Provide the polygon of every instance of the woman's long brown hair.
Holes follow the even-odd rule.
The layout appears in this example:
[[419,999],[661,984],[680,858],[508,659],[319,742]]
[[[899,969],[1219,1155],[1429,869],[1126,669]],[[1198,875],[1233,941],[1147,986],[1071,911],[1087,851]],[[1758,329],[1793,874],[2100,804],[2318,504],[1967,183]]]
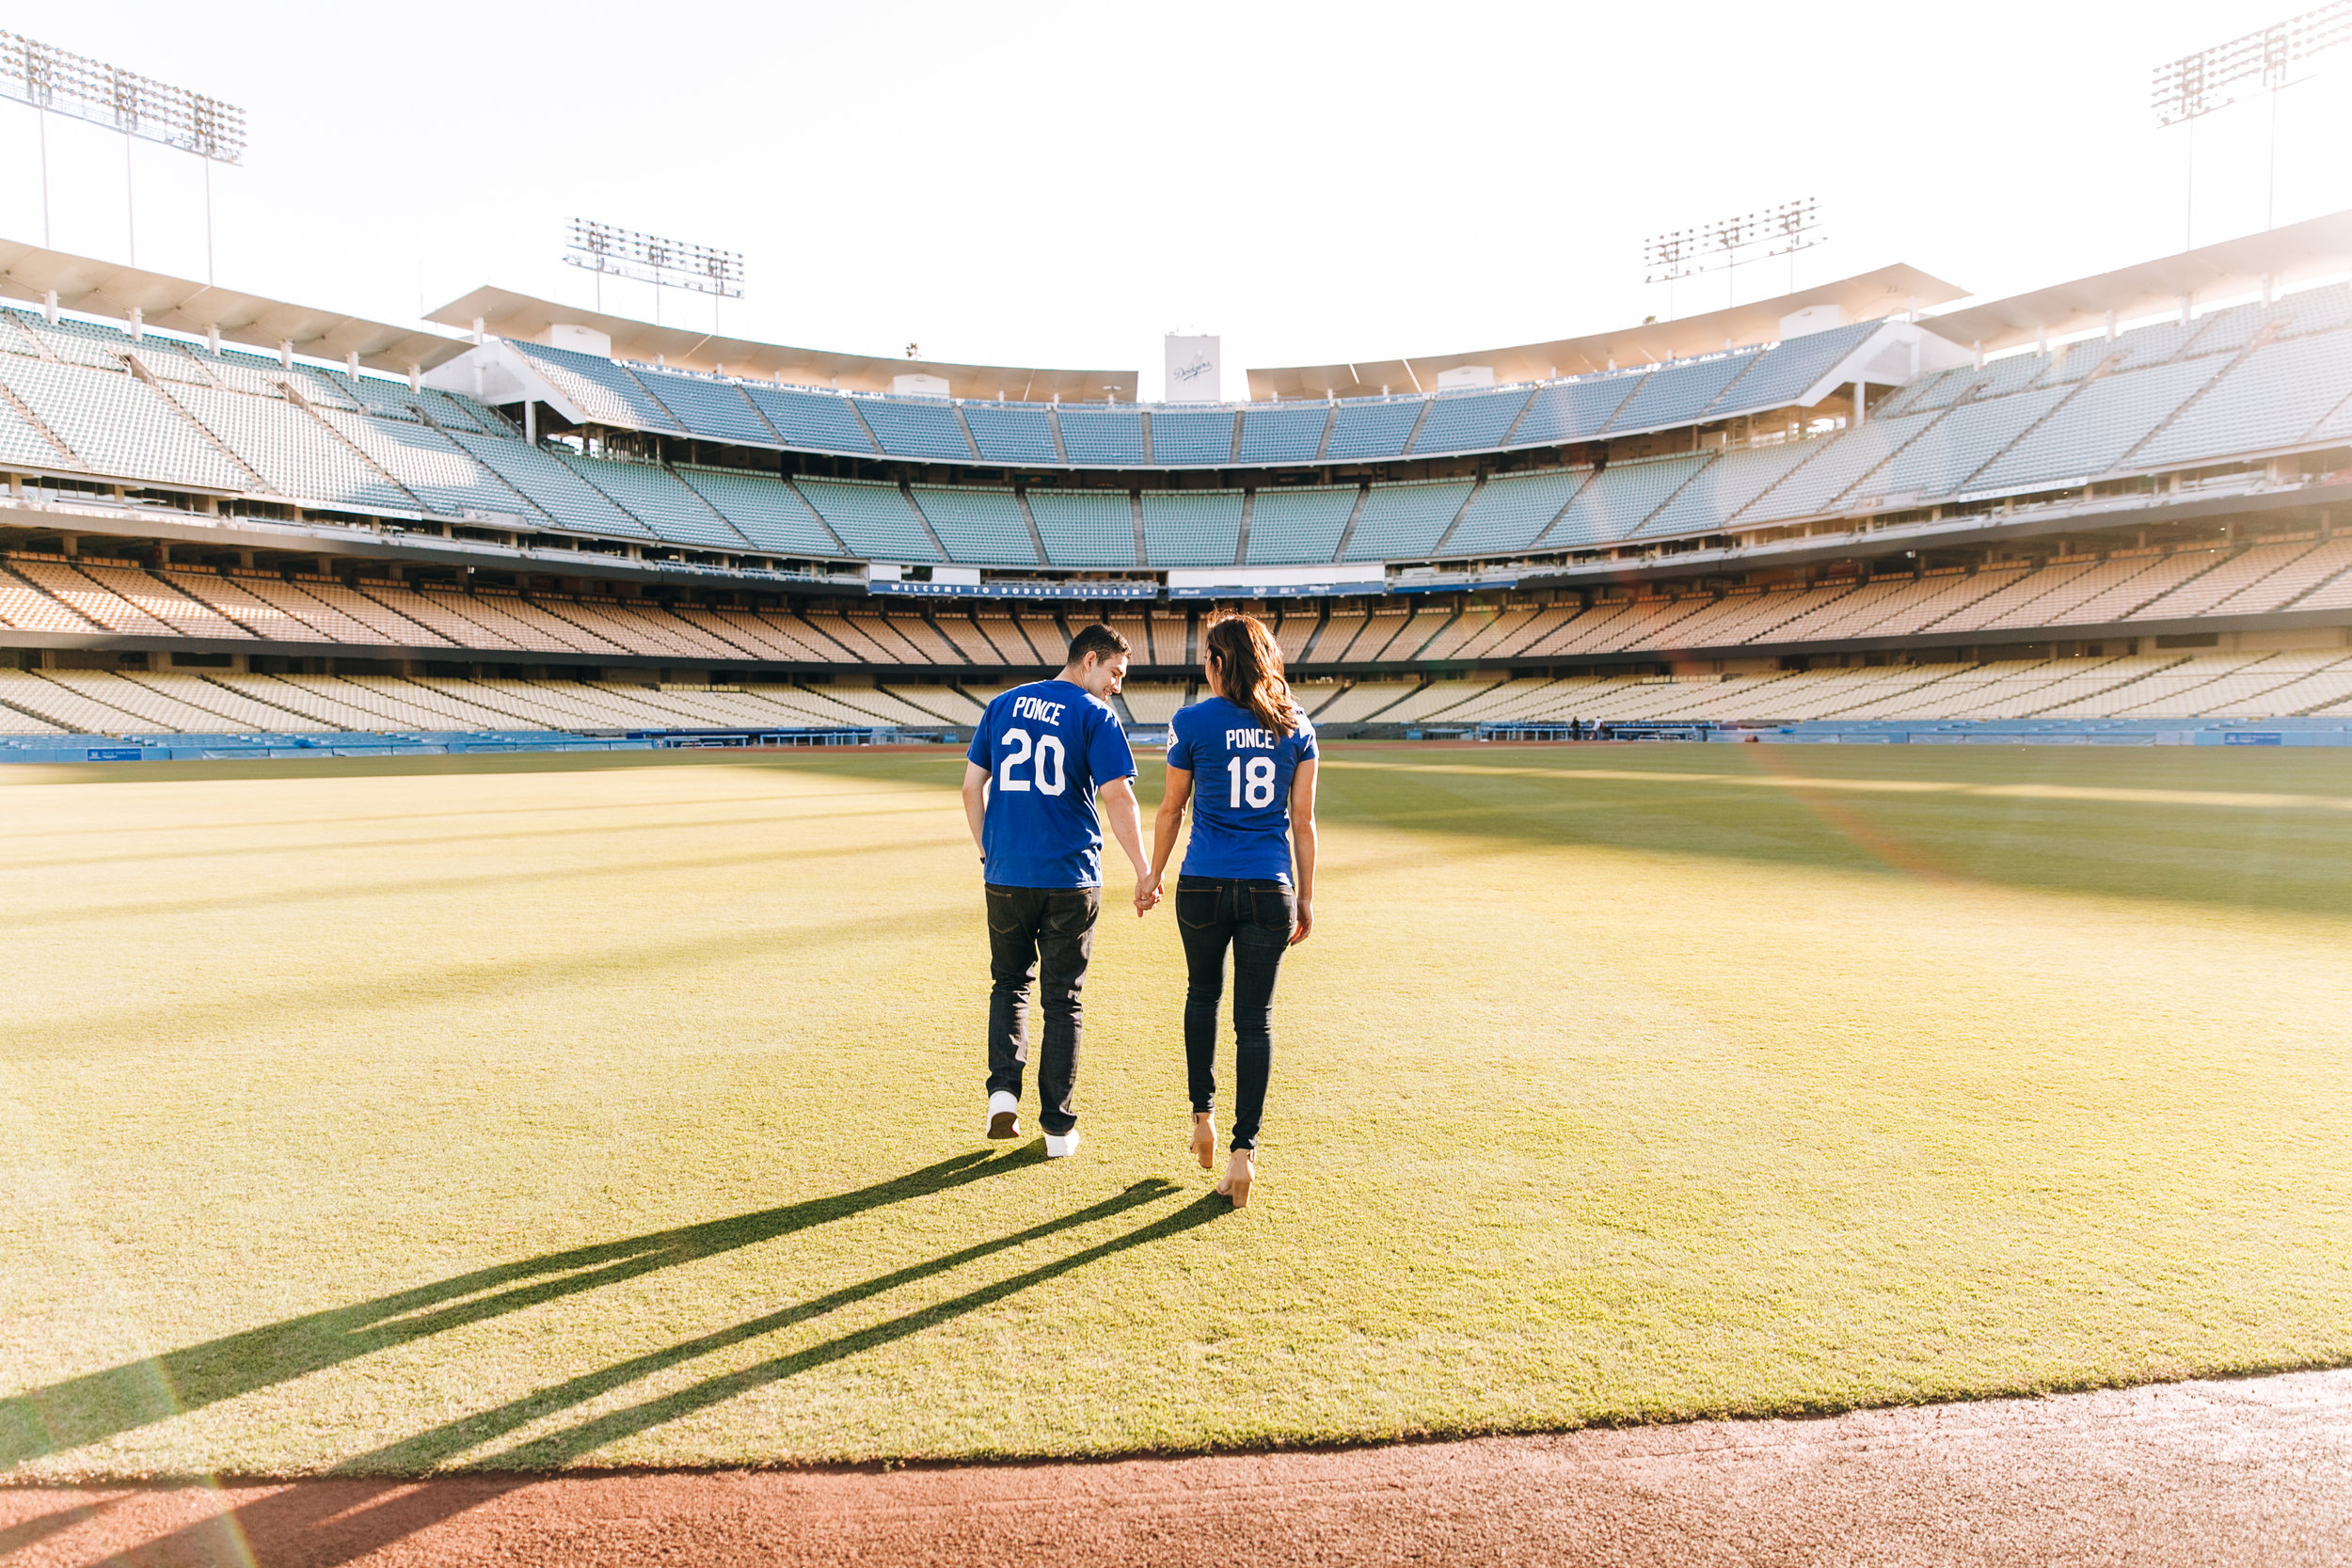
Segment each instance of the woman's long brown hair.
[[1302,717],[1284,678],[1281,651],[1263,621],[1245,613],[1227,610],[1212,618],[1204,633],[1204,652],[1216,668],[1222,696],[1249,711],[1263,727],[1278,735],[1287,735],[1298,727]]

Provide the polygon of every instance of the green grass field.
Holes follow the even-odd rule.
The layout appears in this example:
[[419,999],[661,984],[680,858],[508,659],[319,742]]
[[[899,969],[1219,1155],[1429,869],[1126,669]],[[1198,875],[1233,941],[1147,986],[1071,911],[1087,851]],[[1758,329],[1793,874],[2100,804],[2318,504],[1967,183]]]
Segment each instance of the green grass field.
[[1082,1154],[1057,1164],[979,1141],[985,941],[951,752],[0,769],[0,910],[8,980],[0,1023],[0,1476],[51,1477],[777,1463],[868,1457],[1108,1453],[1797,1411],[2352,1362],[2352,754],[2066,750],[1334,746],[1327,761],[1318,931],[1285,968],[1259,1199],[1232,1214],[1187,1159],[1172,917],[1107,914],[1089,984]]

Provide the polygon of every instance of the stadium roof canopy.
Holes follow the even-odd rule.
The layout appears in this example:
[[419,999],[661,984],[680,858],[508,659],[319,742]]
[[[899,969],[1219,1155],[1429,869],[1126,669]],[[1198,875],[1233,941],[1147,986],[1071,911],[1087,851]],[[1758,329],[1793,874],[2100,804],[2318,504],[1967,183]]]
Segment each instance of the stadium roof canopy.
[[464,352],[469,344],[437,334],[290,303],[13,241],[0,240],[0,295],[41,304],[54,290],[58,308],[124,321],[136,309],[144,325],[199,336],[215,330],[233,341],[273,348],[290,342],[294,351],[314,357],[342,360],[356,353],[363,366],[395,373],[428,370]]
[[1251,369],[1248,372],[1250,399],[1346,397],[1437,390],[1438,374],[1460,367],[1490,367],[1497,384],[1536,381],[1722,352],[1728,347],[1772,342],[1783,337],[1782,318],[1808,309],[1836,306],[1848,321],[1863,321],[1964,298],[1966,292],[1907,265],[1898,264],[1817,287],[1724,309],[1639,325],[1599,334],[1464,353],[1323,365]]
[[2092,277],[1930,316],[1921,324],[1953,341],[1993,352],[2106,327],[2110,314],[2119,324],[2188,309],[2198,296],[2215,300],[2280,290],[2298,282],[2352,272],[2352,210],[2326,215],[2189,250]]
[[854,355],[766,343],[609,315],[485,285],[429,313],[427,321],[471,330],[478,320],[486,334],[526,341],[549,342],[549,328],[560,324],[582,326],[609,337],[612,357],[679,368],[784,381],[789,384],[859,391],[890,391],[897,376],[923,373],[946,380],[950,396],[977,399],[1102,401],[1108,392],[1130,404],[1137,397],[1138,372],[989,366]]

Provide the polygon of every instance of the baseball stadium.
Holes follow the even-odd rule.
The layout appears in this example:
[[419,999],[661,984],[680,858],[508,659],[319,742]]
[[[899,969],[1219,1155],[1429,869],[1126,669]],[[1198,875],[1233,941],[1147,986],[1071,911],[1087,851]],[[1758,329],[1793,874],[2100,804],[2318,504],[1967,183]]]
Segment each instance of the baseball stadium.
[[[485,283],[404,321],[348,314],[324,250],[304,300],[0,237],[0,868],[9,1218],[0,1254],[0,1559],[36,1562],[781,1561],[1169,1560],[1196,1527],[1226,1561],[1931,1561],[2338,1560],[2352,1470],[2352,229],[2344,210],[1981,297],[1916,260],[1574,336],[1399,356],[1377,321],[1350,362],[1247,367],[1234,399],[1181,400],[1217,340],[1170,337],[1160,400],[1140,372],[796,348]],[[1237,1209],[1184,1154],[1184,958],[1172,910],[1130,918],[1115,855],[1088,983],[1077,1153],[981,1136],[990,933],[957,789],[994,700],[1055,673],[1098,623],[1130,651],[1108,695],[1149,822],[1180,713],[1216,699],[1207,630],[1235,610],[1264,624],[1320,752],[1314,936],[1285,958],[1257,1196]],[[585,229],[596,271],[643,240]],[[26,100],[40,47],[1,33]]]

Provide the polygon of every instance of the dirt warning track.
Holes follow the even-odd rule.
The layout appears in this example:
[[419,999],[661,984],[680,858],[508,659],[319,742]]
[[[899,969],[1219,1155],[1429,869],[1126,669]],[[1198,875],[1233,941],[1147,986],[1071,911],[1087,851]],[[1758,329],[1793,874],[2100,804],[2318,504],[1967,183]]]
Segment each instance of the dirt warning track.
[[331,1564],[765,1564],[1040,1562],[1048,1564],[1597,1563],[2352,1563],[2352,1370],[1853,1414],[1826,1419],[1702,1423],[1338,1451],[874,1471],[665,1472],[551,1478],[470,1476],[417,1483],[348,1480],[200,1485],[0,1489],[0,1562],[299,1568]]

